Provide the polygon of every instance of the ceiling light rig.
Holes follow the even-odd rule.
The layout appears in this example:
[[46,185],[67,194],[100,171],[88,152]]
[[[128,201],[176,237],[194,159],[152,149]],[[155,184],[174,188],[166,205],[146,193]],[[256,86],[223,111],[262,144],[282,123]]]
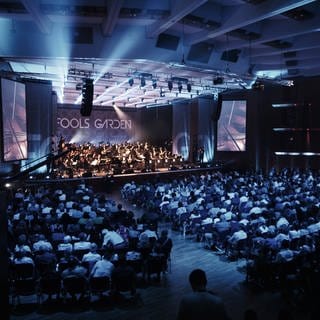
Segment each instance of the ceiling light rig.
[[[86,76],[94,79],[95,95],[94,104],[105,106],[112,106],[112,102],[115,101],[117,105],[123,106],[125,101],[127,108],[132,107],[137,103],[139,108],[146,106],[150,103],[161,105],[167,101],[181,101],[185,99],[195,98],[200,95],[207,95],[226,90],[226,85],[230,88],[238,89],[241,85],[247,89],[251,88],[252,79],[246,75],[245,80],[236,74],[219,70],[204,69],[189,65],[177,67],[173,65],[161,63],[154,61],[131,61],[128,68],[128,61],[119,59],[116,64],[111,64],[106,61],[99,61],[93,64],[84,63],[77,61],[66,64],[65,84],[53,80],[53,90],[57,92],[62,92],[63,98],[60,103],[75,103],[76,96],[81,94],[82,81]],[[45,74],[42,78],[55,75],[51,61],[46,61],[44,69]],[[145,97],[143,103],[141,103],[141,97]],[[38,69],[35,69],[35,76]],[[219,85],[220,81],[224,82]]]

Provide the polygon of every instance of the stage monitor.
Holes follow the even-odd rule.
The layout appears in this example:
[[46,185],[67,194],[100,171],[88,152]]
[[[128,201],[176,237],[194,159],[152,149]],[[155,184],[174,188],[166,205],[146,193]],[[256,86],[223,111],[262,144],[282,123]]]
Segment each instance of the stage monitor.
[[246,100],[221,100],[221,114],[218,122],[217,133],[217,151],[246,151],[246,110],[247,104]]
[[2,78],[1,81],[1,107],[2,129],[2,157],[3,161],[12,161],[27,159],[27,134],[26,111],[26,97],[25,84],[20,82]]

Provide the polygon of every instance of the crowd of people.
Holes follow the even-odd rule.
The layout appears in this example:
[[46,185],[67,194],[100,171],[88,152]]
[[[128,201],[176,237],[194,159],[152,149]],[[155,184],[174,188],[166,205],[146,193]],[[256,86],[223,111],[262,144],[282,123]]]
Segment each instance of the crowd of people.
[[[215,171],[204,174],[187,176],[182,179],[167,181],[148,182],[144,184],[128,183],[122,188],[123,197],[135,204],[156,212],[172,223],[173,228],[180,231],[184,234],[194,234],[196,239],[203,242],[207,248],[217,251],[233,259],[244,257],[249,260],[248,265],[248,278],[253,278],[262,285],[266,286],[278,283],[290,273],[300,276],[301,287],[310,291],[310,271],[319,271],[320,235],[320,176],[319,172],[292,170],[285,169],[280,172],[272,170],[267,175],[251,172],[242,173],[235,171],[223,173],[219,171]],[[313,277],[318,275],[312,272]]]
[[183,161],[182,157],[177,154],[173,154],[169,147],[151,145],[147,142],[128,142],[111,144],[102,142],[98,144],[86,143],[81,144],[73,143],[68,143],[61,137],[56,148],[59,154],[63,154],[63,156],[56,159],[51,169],[52,173],[59,177],[80,177],[84,175],[99,175],[129,173],[145,171],[154,171],[159,168],[168,168],[172,166],[180,165]]
[[8,241],[9,275],[12,287],[12,295],[15,296],[15,291],[21,265],[29,265],[29,277],[40,280],[54,275],[62,283],[71,277],[81,278],[90,289],[89,283],[95,278],[107,277],[111,283],[111,289],[114,294],[120,293],[121,289],[119,285],[124,278],[129,285],[131,293],[135,295],[136,282],[139,274],[142,280],[147,284],[153,281],[160,281],[160,277],[167,271],[167,264],[173,244],[166,230],[162,230],[159,235],[153,223],[140,223],[131,211],[124,210],[122,205],[100,193],[95,193],[91,187],[82,183],[74,187],[55,187],[51,185],[45,185],[34,188],[20,188],[12,192],[12,198],[7,207],[8,223]]
[[[264,287],[277,282],[281,288],[288,288],[287,275],[295,274],[298,283],[298,289],[309,297],[314,293],[315,285],[319,283],[320,231],[320,174],[316,172],[285,169],[279,172],[272,170],[267,174],[248,172],[212,170],[196,174],[190,173],[178,178],[160,178],[140,184],[133,181],[128,182],[121,187],[121,194],[124,200],[145,211],[143,216],[137,219],[132,211],[123,210],[122,204],[108,198],[104,193],[95,193],[92,187],[81,182],[76,187],[66,186],[44,185],[32,188],[20,188],[13,191],[7,208],[8,222],[8,245],[10,278],[14,281],[16,266],[20,264],[31,264],[34,276],[40,278],[49,273],[56,273],[61,281],[71,276],[83,277],[87,283],[95,277],[109,277],[114,284],[113,289],[117,293],[117,284],[124,273],[132,275],[131,293],[135,295],[136,275],[141,272],[144,281],[159,281],[161,274],[167,271],[173,244],[166,229],[158,234],[158,221],[167,221],[176,230],[184,235],[191,234],[208,248],[234,258],[247,258],[247,279],[256,281]],[[215,300],[222,318],[227,317],[219,300],[209,295],[206,299]],[[202,280],[195,292],[204,290],[203,274],[198,274]],[[179,314],[185,313],[189,306],[182,302]]]

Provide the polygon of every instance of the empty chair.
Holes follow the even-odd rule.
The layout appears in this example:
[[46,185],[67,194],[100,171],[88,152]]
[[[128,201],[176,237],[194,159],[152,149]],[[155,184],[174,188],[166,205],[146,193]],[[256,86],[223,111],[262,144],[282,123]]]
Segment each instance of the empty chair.
[[166,268],[166,262],[167,264],[166,256],[163,254],[150,254],[147,261],[147,268],[148,280],[151,280],[151,276],[154,275],[156,275],[156,280],[159,281],[160,281],[161,277],[161,272],[163,272]]
[[99,297],[103,297],[103,293],[105,293],[109,291],[111,287],[111,282],[109,277],[107,276],[103,276],[101,277],[91,277],[89,280],[89,291],[90,297],[94,296],[95,295],[99,295]]
[[133,297],[136,293],[136,274],[134,269],[128,263],[126,259],[126,254],[124,253],[120,253],[118,257],[118,263],[115,269],[113,270],[111,278],[112,282],[112,290],[113,294],[116,298],[118,296],[123,292],[129,292]]
[[20,263],[18,264],[14,264],[13,267],[13,275],[15,279],[19,279],[34,278],[35,274],[35,268],[33,264],[29,263]]
[[64,299],[64,302],[66,302],[67,296],[70,295],[72,299],[72,300],[76,300],[79,294],[80,298],[84,297],[88,292],[88,286],[87,279],[83,277],[75,276],[68,276],[62,280],[62,291]]
[[47,295],[48,297],[49,302],[54,294],[55,295],[56,295],[57,300],[60,296],[62,286],[60,274],[57,272],[52,271],[52,272],[45,273],[40,277],[38,287],[38,293],[37,291],[38,297],[38,301],[41,305],[43,299],[43,295]]
[[13,265],[13,278],[11,282],[11,289],[12,305],[15,306],[17,300],[20,305],[20,296],[28,296],[35,295],[37,291],[36,286],[35,273],[35,269],[33,264],[29,263],[17,263]]

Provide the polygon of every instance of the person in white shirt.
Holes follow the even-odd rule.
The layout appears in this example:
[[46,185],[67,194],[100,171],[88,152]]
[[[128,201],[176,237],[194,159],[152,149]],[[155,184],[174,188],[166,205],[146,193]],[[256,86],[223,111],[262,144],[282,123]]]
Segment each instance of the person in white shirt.
[[74,245],[74,250],[90,250],[91,246],[91,242],[86,240],[87,239],[87,235],[85,233],[81,232],[79,235],[79,241],[75,242]]
[[101,256],[97,251],[98,248],[96,243],[91,243],[91,247],[89,252],[83,255],[82,260],[82,262],[87,264],[89,272],[91,271],[93,266],[96,262],[101,260],[102,258]]
[[64,235],[63,243],[59,243],[58,246],[58,251],[69,251],[69,252],[73,251],[73,244],[71,242],[72,239],[70,235],[66,235],[65,237]]
[[121,248],[126,246],[126,243],[122,236],[115,231],[106,229],[104,229],[102,230],[103,240],[103,247],[108,247],[106,246],[110,245],[114,248]]
[[97,261],[92,268],[92,269],[90,273],[90,277],[106,277],[106,276],[110,278],[112,273],[115,268],[114,264],[110,261],[111,257],[111,253],[107,251],[106,251],[102,259],[102,260]]
[[51,251],[53,250],[53,247],[51,243],[47,240],[46,240],[45,236],[41,234],[41,235],[38,236],[38,241],[34,242],[33,247],[34,248],[32,248],[34,252],[38,252],[41,246],[42,247],[46,248],[46,250]]
[[155,238],[157,240],[158,238],[157,233],[154,231],[149,229],[151,228],[147,227],[139,236],[139,240],[145,235],[147,235],[149,239],[150,238]]

